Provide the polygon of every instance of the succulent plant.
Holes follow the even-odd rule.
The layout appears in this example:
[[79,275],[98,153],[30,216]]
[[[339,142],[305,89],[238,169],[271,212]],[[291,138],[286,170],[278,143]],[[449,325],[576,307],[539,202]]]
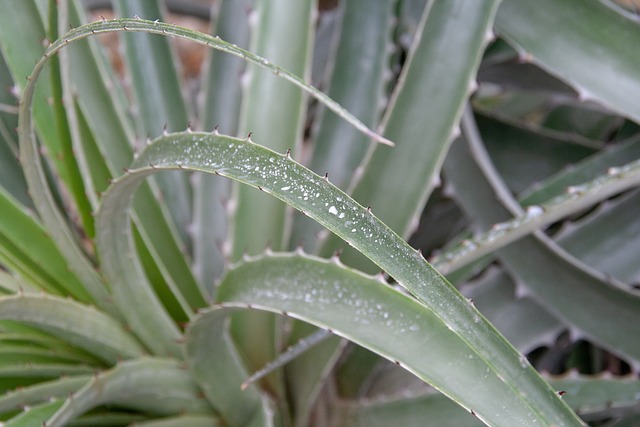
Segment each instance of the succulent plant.
[[[634,54],[640,42],[640,24],[631,2],[559,0],[372,0],[313,1],[219,0],[202,9],[189,2],[114,0],[111,20],[94,10],[97,2],[4,0],[0,26],[0,140],[0,426],[309,426],[456,425],[637,426],[640,295],[638,288],[640,149],[640,57]],[[177,40],[204,47],[206,54],[199,73],[183,73],[177,51]],[[209,33],[173,24],[169,11],[199,14]],[[116,34],[120,45],[109,53],[104,36]]]

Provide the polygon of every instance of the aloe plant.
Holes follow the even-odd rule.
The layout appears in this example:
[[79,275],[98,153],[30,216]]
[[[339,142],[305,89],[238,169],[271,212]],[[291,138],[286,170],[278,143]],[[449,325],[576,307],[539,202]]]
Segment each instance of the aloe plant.
[[[528,425],[633,425],[637,422],[640,298],[637,289],[639,146],[640,60],[632,54],[640,39],[640,28],[633,12],[605,2],[497,0],[343,0],[336,5],[298,0],[215,1],[208,16],[210,35],[172,24],[164,2],[114,0],[115,20],[89,14],[78,1],[30,0],[3,4],[13,12],[0,14],[0,77],[7,90],[0,93],[0,422],[4,426],[65,425],[215,426]],[[208,52],[196,81],[185,82],[173,39],[201,45]],[[100,40],[101,34],[118,34],[124,70],[115,69]]]

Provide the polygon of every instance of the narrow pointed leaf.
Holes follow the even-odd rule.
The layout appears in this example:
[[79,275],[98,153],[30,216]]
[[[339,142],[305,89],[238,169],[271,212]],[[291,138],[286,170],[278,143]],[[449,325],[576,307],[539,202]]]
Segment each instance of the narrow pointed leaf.
[[211,412],[210,406],[198,396],[198,389],[186,370],[173,360],[153,358],[138,358],[138,359],[120,364],[110,370],[98,375],[81,389],[69,397],[64,404],[46,423],[47,427],[63,426],[90,410],[102,405],[115,405],[135,410],[146,411],[160,415],[174,415],[182,413],[206,413]]
[[[125,33],[121,35],[124,42],[124,57],[132,83],[132,87],[140,114],[141,136],[156,137],[165,129],[172,131],[184,130],[188,126],[189,117],[181,86],[181,80],[175,65],[177,61],[175,52],[171,50],[170,38],[141,33]],[[166,174],[157,180],[165,201],[183,241],[189,241],[186,229],[191,220],[191,187],[186,174]],[[114,2],[116,10],[120,16],[127,17],[135,16],[149,20],[163,19],[163,11],[158,2],[131,0]]]
[[141,355],[143,350],[134,338],[123,329],[121,325],[107,315],[95,309],[70,300],[58,298],[46,295],[21,295],[0,298],[0,318],[22,322],[36,327],[85,350],[91,354],[108,363],[116,363],[119,359],[133,357]]
[[215,37],[210,36],[191,30],[173,25],[160,22],[137,19],[123,19],[104,20],[80,26],[71,30],[47,48],[47,54],[51,55],[64,46],[76,40],[102,33],[127,31],[166,35],[187,39],[242,58],[249,62],[271,71],[276,75],[290,82],[316,99],[365,134],[381,144],[394,145],[391,141],[368,128],[341,106],[317,89],[307,84],[304,80],[285,69],[263,58],[241,48]]
[[[23,276],[31,278],[32,284],[57,294],[71,295],[80,301],[89,302],[90,296],[74,274],[69,271],[67,262],[60,253],[49,235],[38,221],[34,218],[32,213],[28,211],[4,190],[0,188],[0,210],[5,215],[0,223],[0,230],[1,240],[7,239],[7,244],[11,243],[16,249],[9,252],[15,254],[20,253],[25,254],[17,259],[21,261],[23,267],[17,269]],[[9,268],[13,268],[11,261],[4,264]]]
[[[200,281],[214,293],[214,284],[225,268],[225,258],[230,254],[225,254],[222,246],[230,234],[229,225],[227,219],[228,213],[224,204],[230,199],[231,183],[226,180],[202,174],[194,177],[193,240],[193,268]],[[224,133],[233,135],[237,134],[240,109],[242,98],[241,77],[246,64],[243,59],[212,48],[202,77],[204,97],[201,114],[203,123],[202,128],[207,131],[217,127]],[[246,49],[249,42],[249,11],[253,8],[254,0],[231,1],[225,0],[219,5],[217,18],[214,24],[214,34],[224,40]]]
[[52,381],[39,383],[31,386],[23,387],[12,392],[6,393],[0,397],[0,412],[5,412],[26,406],[30,406],[50,400],[54,398],[65,399],[70,393],[74,393],[91,380],[91,376],[76,375],[71,377],[57,379]]
[[60,408],[64,402],[63,400],[55,400],[57,401],[41,404],[24,411],[9,420],[3,427],[30,427],[44,425],[44,422]]

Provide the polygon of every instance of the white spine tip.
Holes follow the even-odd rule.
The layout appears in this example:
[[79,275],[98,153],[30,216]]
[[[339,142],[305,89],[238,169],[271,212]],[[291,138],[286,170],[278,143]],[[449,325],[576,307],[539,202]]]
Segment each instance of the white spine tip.
[[451,132],[451,138],[454,139],[458,138],[461,134],[461,131],[459,126],[457,126],[453,128]]
[[578,99],[583,102],[589,101],[594,99],[590,92],[583,88],[577,88]]
[[490,43],[491,42],[495,41],[497,38],[497,36],[495,32],[491,30],[488,30],[485,35],[485,41]]
[[518,55],[518,60],[522,63],[529,63],[533,62],[534,58],[534,57],[531,53],[527,52],[523,52]]

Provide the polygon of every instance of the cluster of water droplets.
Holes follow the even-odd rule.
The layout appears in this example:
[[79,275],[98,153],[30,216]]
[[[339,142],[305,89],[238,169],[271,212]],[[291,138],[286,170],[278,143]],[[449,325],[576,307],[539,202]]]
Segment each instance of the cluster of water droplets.
[[431,261],[439,270],[448,271],[455,265],[473,261],[491,250],[496,249],[546,224],[569,214],[580,207],[579,203],[586,204],[599,202],[605,189],[609,192],[605,194],[615,194],[618,185],[621,191],[631,186],[640,179],[640,161],[634,161],[623,166],[609,168],[607,172],[586,183],[567,187],[564,193],[553,198],[543,205],[532,205],[527,207],[524,214],[511,220],[495,224],[487,231],[477,236],[472,240],[465,239],[453,249],[439,256],[434,257]]

